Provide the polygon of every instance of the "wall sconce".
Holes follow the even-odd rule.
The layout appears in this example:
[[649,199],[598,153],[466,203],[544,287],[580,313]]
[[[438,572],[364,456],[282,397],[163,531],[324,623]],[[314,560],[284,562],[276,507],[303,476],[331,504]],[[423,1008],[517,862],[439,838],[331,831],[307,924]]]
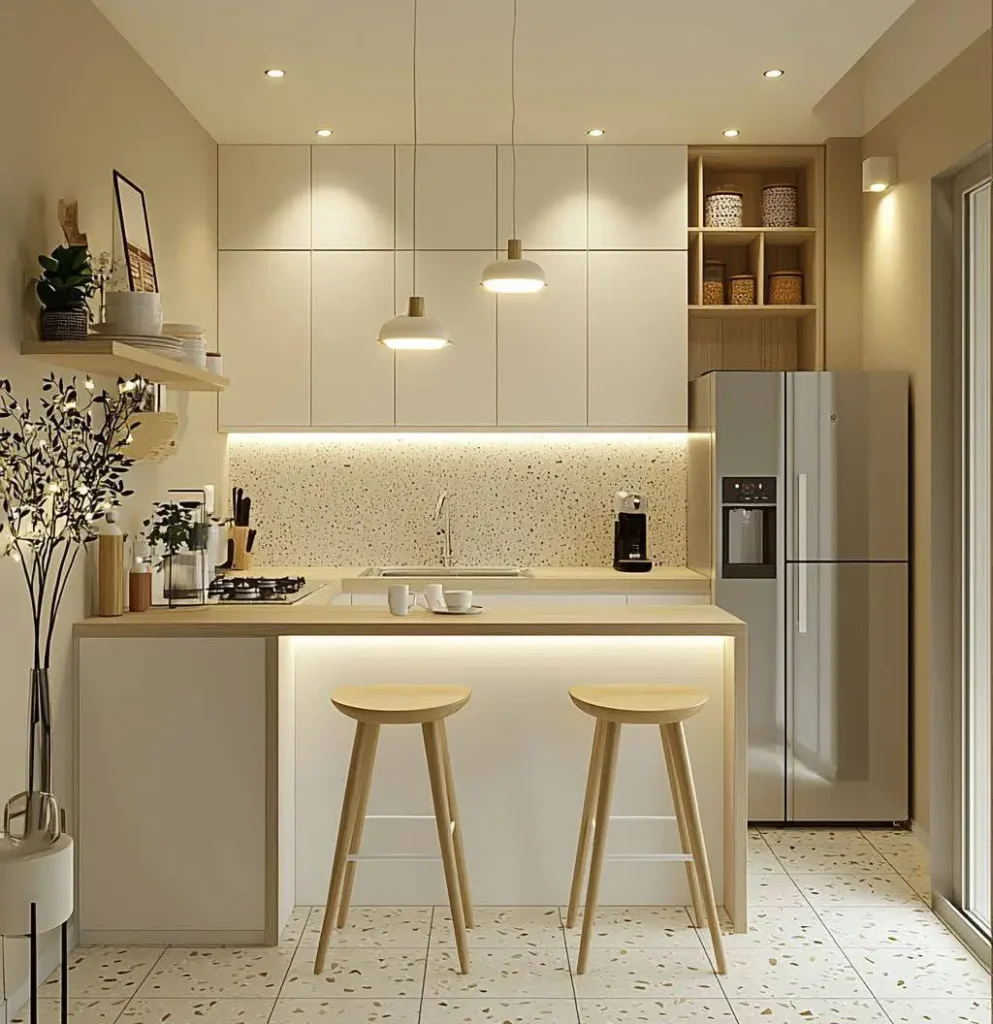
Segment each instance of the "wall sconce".
[[862,164],[862,186],[863,192],[869,192],[880,193],[885,191],[896,182],[896,160],[891,157],[867,157]]

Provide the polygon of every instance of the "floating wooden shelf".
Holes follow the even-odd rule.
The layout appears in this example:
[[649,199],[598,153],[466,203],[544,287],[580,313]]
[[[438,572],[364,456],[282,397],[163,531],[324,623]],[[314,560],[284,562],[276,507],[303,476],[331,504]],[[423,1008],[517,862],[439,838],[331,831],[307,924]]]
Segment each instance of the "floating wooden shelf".
[[799,246],[816,237],[818,228],[808,227],[777,228],[757,227],[723,228],[691,227],[689,231],[690,236],[700,236],[709,244],[724,246],[742,246],[749,245],[760,237],[764,238],[766,246]]
[[192,365],[168,358],[133,345],[107,338],[92,338],[85,341],[63,342],[28,341],[22,343],[21,354],[58,366],[84,372],[96,376],[129,378],[138,375],[151,382],[165,385],[174,390],[184,391],[221,392],[229,385],[229,379]]
[[816,305],[690,305],[688,309],[691,316],[704,318],[749,317],[767,317],[790,318],[796,319],[805,317],[816,312]]

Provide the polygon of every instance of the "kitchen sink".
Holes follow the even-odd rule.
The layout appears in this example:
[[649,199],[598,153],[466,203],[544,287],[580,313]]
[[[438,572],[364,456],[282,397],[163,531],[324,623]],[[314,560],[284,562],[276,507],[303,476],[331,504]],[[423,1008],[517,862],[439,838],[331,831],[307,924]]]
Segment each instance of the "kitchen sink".
[[434,566],[400,567],[371,567],[361,573],[360,577],[395,578],[522,578],[532,576],[529,569],[517,567],[452,567]]

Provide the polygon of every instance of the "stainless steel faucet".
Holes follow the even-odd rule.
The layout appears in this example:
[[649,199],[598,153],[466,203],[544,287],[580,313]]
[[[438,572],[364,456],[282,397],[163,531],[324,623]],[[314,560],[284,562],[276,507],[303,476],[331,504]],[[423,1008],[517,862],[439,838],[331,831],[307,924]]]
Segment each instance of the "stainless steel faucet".
[[451,519],[450,515],[449,498],[447,492],[443,490],[438,497],[434,516],[437,536],[441,539],[441,557],[443,568],[452,568]]

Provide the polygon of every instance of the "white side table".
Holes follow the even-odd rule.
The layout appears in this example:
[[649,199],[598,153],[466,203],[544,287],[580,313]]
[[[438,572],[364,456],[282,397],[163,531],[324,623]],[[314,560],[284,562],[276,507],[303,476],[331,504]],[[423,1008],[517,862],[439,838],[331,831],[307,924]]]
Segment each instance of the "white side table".
[[38,1024],[38,1003],[37,936],[56,927],[61,927],[61,1024],[67,1023],[68,991],[68,923],[74,908],[74,850],[72,838],[64,833],[53,843],[41,845],[15,843],[0,834],[0,935],[7,937],[30,937],[30,1024]]

